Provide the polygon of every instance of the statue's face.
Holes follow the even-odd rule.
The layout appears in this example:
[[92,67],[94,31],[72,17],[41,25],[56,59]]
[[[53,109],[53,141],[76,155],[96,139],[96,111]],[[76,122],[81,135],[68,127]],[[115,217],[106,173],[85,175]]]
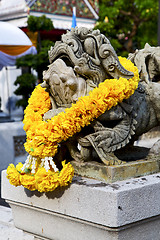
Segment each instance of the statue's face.
[[146,66],[148,72],[149,78],[150,81],[155,82],[159,82],[160,84],[160,54],[158,50],[157,52],[155,52],[151,54],[147,57]]

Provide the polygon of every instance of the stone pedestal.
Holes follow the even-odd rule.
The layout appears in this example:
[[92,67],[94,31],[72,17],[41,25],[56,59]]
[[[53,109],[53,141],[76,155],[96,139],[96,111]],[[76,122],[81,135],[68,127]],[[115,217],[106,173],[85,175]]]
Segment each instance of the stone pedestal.
[[160,156],[151,156],[147,159],[134,161],[127,162],[119,165],[115,165],[107,166],[106,165],[102,163],[93,162],[83,162],[73,161],[71,162],[74,168],[74,169],[75,174],[85,177],[96,179],[102,181],[106,181],[104,182],[110,183],[127,179],[148,175],[155,173],[160,172]]
[[16,164],[20,161],[22,161],[26,160],[26,156],[27,156],[23,145],[25,141],[26,137],[26,134],[24,130],[23,129],[23,125],[22,121],[18,121],[20,122],[12,122],[0,123],[0,172],[8,167],[9,164],[12,163]]
[[119,181],[112,183],[107,183],[82,177],[75,177],[72,184],[68,188],[55,190],[54,192],[41,194],[36,191],[32,192],[21,187],[15,187],[11,185],[6,177],[6,171],[3,171],[2,178],[2,196],[10,205],[13,211],[14,223],[16,227],[33,234],[36,239],[73,240],[132,240],[160,240],[160,173],[149,175],[144,177],[134,178],[127,180]]

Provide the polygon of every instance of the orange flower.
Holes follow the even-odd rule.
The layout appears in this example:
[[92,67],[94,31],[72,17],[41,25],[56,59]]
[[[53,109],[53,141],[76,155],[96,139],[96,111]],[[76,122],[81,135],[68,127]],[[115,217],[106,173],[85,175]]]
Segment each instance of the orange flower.
[[20,178],[20,174],[17,170],[13,164],[10,164],[7,169],[7,177],[9,180],[10,184],[15,185],[13,186],[17,186],[16,187],[21,185]]
[[40,167],[35,175],[35,177],[37,185],[37,190],[40,192],[45,192],[52,191],[59,186],[58,175],[58,173],[56,172],[52,172],[50,169],[48,172],[42,167],[41,169]]
[[72,165],[69,163],[65,164],[65,161],[63,161],[62,164],[63,167],[58,177],[58,179],[61,187],[62,186],[67,186],[69,182],[70,183],[71,183],[74,173],[74,169]]
[[29,174],[22,174],[24,175],[20,175],[20,179],[21,185],[30,190],[33,191],[37,189],[36,184],[35,177]]

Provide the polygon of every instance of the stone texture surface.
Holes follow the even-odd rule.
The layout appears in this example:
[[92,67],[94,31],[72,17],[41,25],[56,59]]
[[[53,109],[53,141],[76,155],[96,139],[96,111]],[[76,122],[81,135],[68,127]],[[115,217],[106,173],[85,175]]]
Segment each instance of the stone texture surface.
[[24,233],[23,231],[15,227],[13,221],[12,212],[11,208],[6,207],[2,206],[0,206],[0,239],[3,240],[34,240],[34,236],[29,234]]
[[123,180],[146,175],[159,172],[160,170],[160,162],[159,158],[153,158],[146,160],[139,160],[122,164],[120,165],[106,166],[106,165],[94,162],[84,162],[72,161],[72,164],[75,170],[75,173],[81,176],[86,177],[97,179],[101,181],[104,181],[109,183]]
[[9,184],[5,171],[3,171],[2,186],[2,197],[6,199],[10,204],[13,210],[15,226],[28,232],[32,232],[37,236],[48,239],[65,240],[75,240],[75,235],[77,240],[99,239],[103,240],[135,240],[139,239],[146,240],[160,240],[160,231],[159,227],[160,221],[160,206],[159,202],[160,196],[160,173],[155,174],[112,183],[106,183],[91,179],[76,177],[70,187],[63,189],[59,189],[51,193],[43,194],[26,190],[22,187],[15,187]]

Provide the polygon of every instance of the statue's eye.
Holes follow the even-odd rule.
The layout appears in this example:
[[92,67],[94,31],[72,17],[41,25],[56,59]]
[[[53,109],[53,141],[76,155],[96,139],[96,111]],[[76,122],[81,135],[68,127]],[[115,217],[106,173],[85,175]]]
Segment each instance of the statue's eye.
[[68,45],[72,47],[74,47],[73,43],[69,43]]
[[106,57],[110,55],[110,52],[107,50],[106,49],[103,53],[105,56]]
[[112,65],[109,65],[108,69],[110,70],[108,71],[113,71],[115,68],[115,66],[111,64]]
[[79,67],[83,67],[84,65],[84,63],[79,63],[78,65]]

